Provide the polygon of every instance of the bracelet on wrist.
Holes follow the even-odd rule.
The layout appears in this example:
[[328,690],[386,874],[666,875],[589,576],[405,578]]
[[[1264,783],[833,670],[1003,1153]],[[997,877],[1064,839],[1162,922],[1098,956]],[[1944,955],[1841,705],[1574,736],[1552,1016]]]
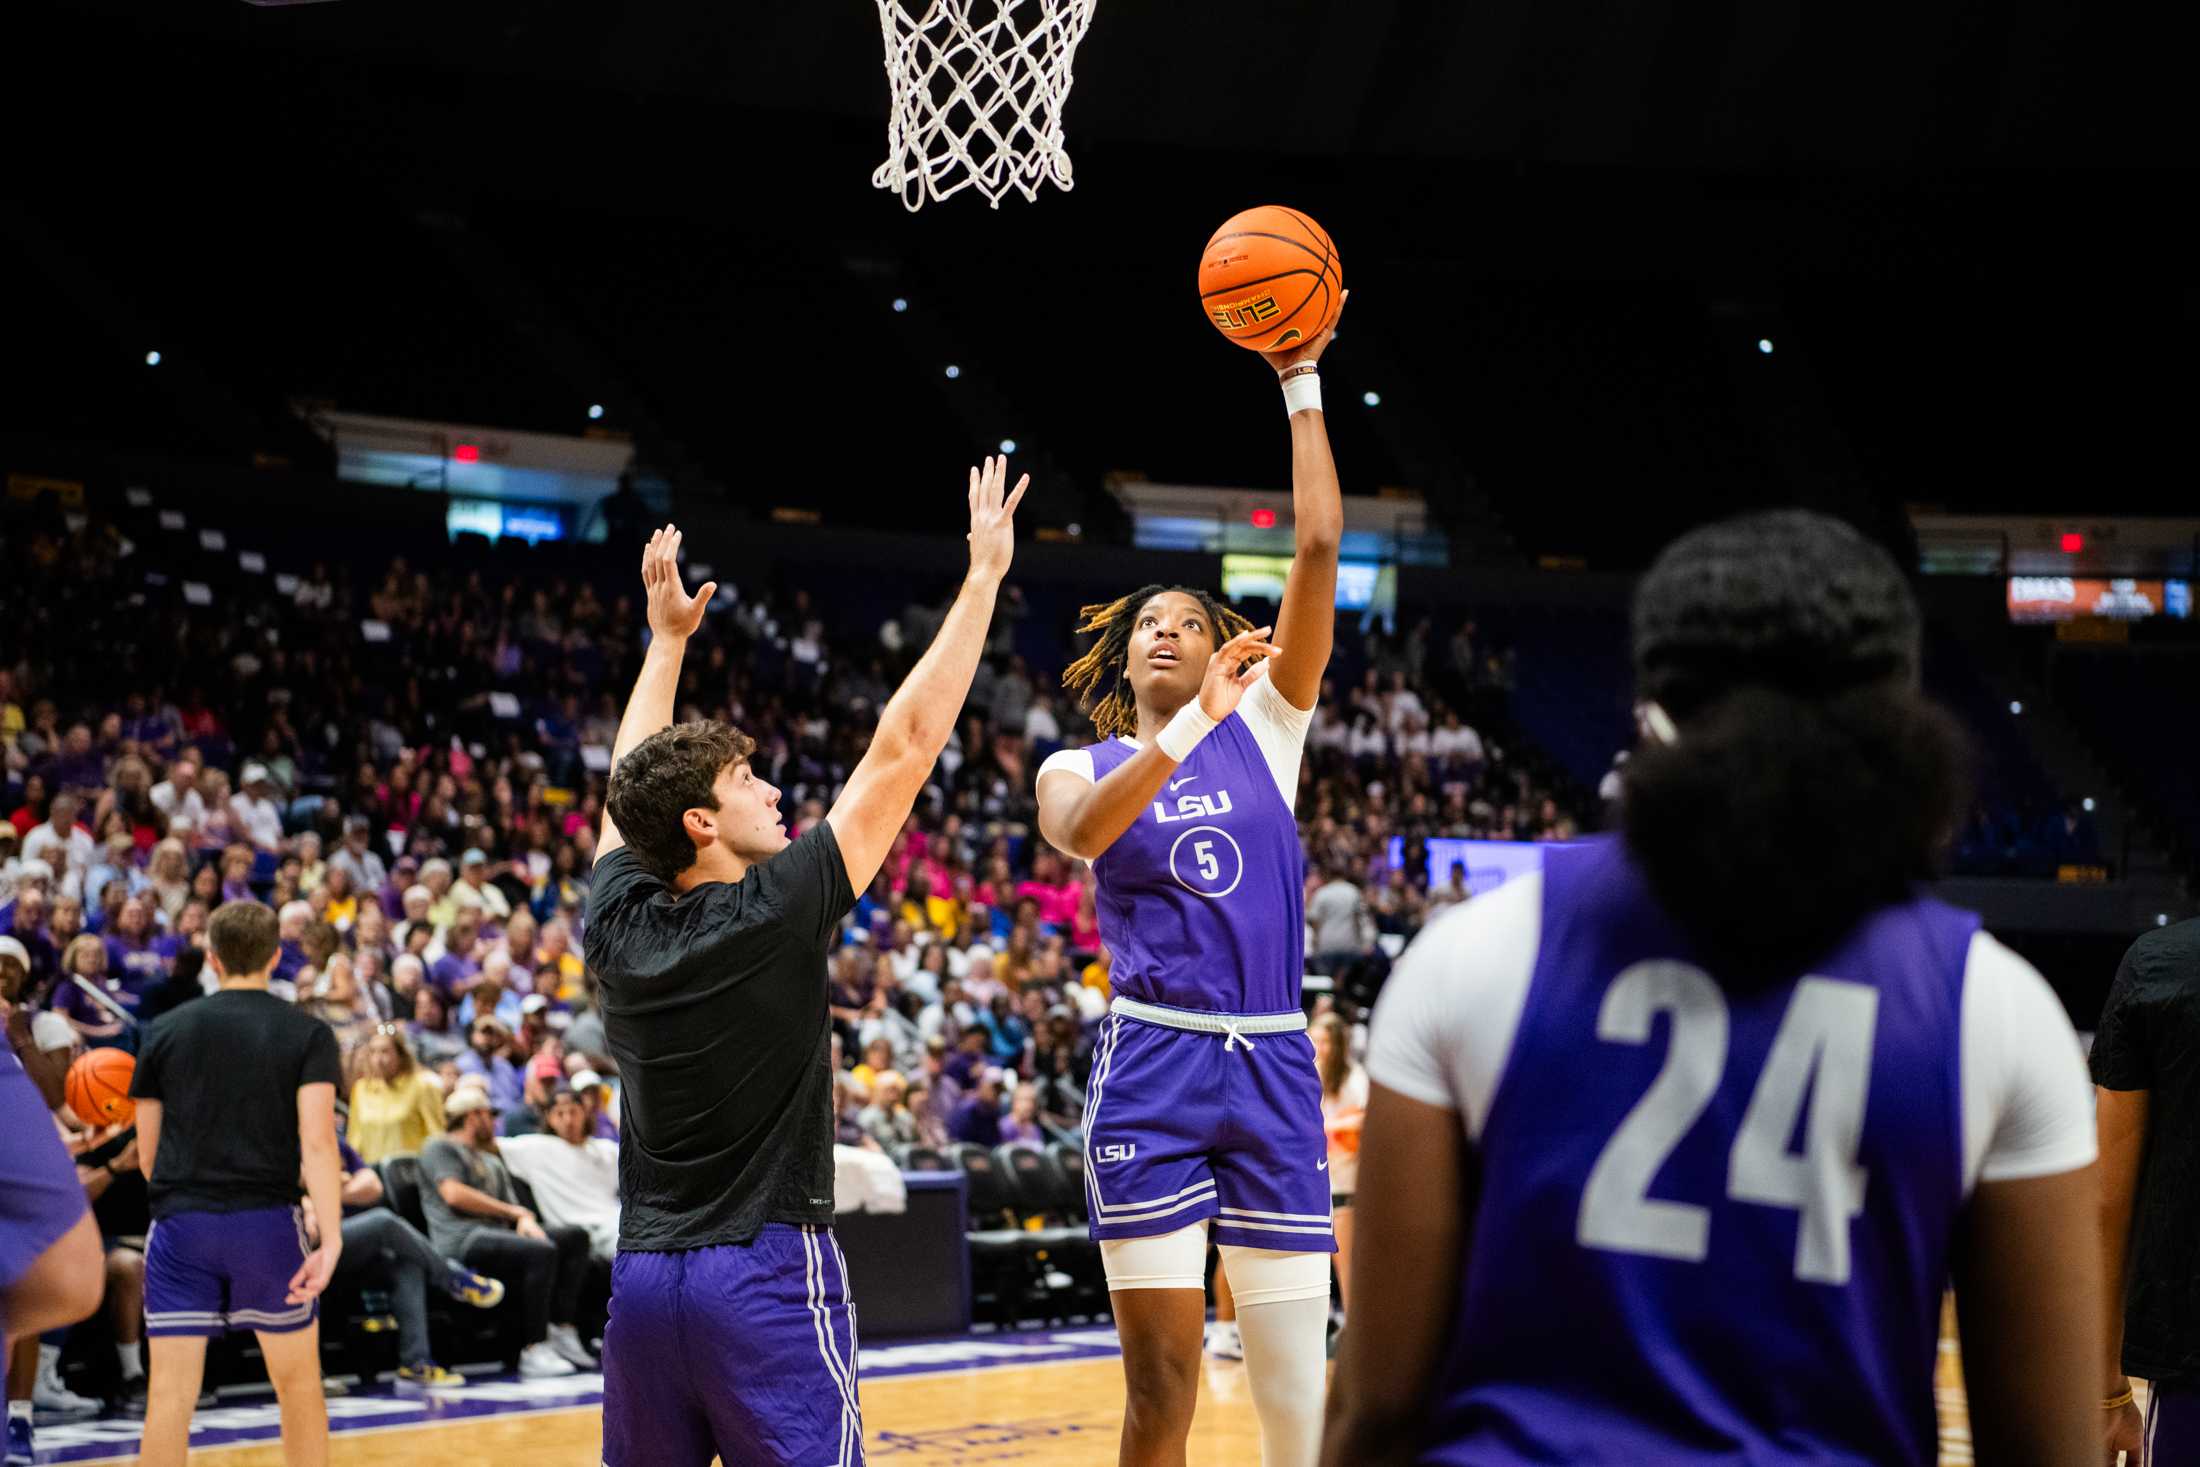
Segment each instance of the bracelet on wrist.
[[2102,1405],[2103,1410],[2117,1410],[2134,1402],[2136,1393],[2128,1387],[2118,1395],[2104,1398]]

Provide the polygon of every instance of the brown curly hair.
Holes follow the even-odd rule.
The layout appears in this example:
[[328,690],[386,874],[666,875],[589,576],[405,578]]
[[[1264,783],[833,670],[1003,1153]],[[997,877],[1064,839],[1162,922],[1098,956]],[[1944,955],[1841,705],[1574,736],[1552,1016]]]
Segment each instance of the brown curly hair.
[[641,864],[654,875],[668,883],[694,863],[697,853],[682,824],[685,811],[694,807],[717,808],[714,785],[721,771],[748,758],[756,748],[753,739],[727,724],[706,720],[675,724],[644,739],[619,761],[611,776],[606,802],[612,821]]
[[1128,674],[1128,649],[1138,610],[1155,596],[1174,592],[1197,599],[1213,626],[1216,647],[1255,625],[1202,589],[1152,583],[1112,602],[1082,606],[1078,634],[1098,634],[1085,654],[1066,668],[1061,682],[1077,695],[1078,706],[1090,716],[1101,738],[1132,734],[1136,727],[1136,700]]

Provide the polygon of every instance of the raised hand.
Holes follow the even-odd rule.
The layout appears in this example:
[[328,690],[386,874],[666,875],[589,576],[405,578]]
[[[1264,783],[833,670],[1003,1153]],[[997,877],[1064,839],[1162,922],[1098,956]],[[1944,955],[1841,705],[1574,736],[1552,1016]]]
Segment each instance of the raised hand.
[[1013,493],[1005,493],[1007,458],[988,456],[982,468],[970,469],[969,486],[970,531],[967,537],[970,548],[971,577],[999,581],[1008,570],[1014,551],[1013,514],[1029,486],[1029,474],[1020,477]]
[[685,591],[677,561],[683,534],[669,523],[651,536],[642,558],[642,575],[647,597],[647,618],[653,636],[686,639],[695,632],[716,589],[716,581],[707,582],[691,596]]
[[1201,710],[1218,723],[1236,709],[1245,690],[1259,674],[1261,657],[1274,657],[1282,649],[1264,640],[1273,632],[1271,626],[1244,631],[1218,648],[1209,661],[1198,697]]
[[1278,372],[1296,364],[1317,362],[1332,340],[1344,308],[1349,302],[1350,291],[1346,290],[1340,302],[1337,315],[1327,327],[1310,339],[1276,351],[1260,353],[1264,359]]

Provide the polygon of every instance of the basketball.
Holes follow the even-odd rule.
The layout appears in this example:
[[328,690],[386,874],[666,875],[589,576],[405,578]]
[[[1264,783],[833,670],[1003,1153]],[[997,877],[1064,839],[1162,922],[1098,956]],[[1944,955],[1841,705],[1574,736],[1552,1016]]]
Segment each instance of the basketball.
[[86,1125],[124,1124],[133,1120],[135,1107],[128,1094],[135,1067],[134,1055],[112,1047],[89,1050],[74,1061],[66,1074],[65,1093],[68,1106]]
[[1286,348],[1313,338],[1333,322],[1342,300],[1341,263],[1327,231],[1305,214],[1285,206],[1265,205],[1245,210],[1226,221],[1207,242],[1198,272],[1202,309],[1223,337],[1250,350],[1266,352]]

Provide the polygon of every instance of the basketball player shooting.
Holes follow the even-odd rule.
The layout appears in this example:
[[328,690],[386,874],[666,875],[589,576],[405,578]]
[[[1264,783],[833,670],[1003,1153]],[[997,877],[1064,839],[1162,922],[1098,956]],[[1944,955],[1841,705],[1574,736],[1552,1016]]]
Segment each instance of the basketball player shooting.
[[1104,742],[1050,756],[1037,776],[1041,831],[1055,846],[1092,861],[1115,995],[1096,1055],[1084,1123],[1093,1235],[1101,1242],[1128,1386],[1120,1458],[1124,1464],[1182,1464],[1196,1396],[1210,1224],[1234,1295],[1267,1467],[1310,1467],[1318,1453],[1333,1233],[1320,1081],[1300,1002],[1303,955],[1303,853],[1293,810],[1300,758],[1331,647],[1342,506],[1314,372],[1334,325],[1307,342],[1263,356],[1284,381],[1292,452],[1295,556],[1283,594],[1276,643],[1202,591],[1151,586],[1086,611],[1081,629],[1099,639],[1067,673]]
[[588,956],[600,982],[607,1035],[622,1078],[621,1221],[604,1358],[603,1461],[609,1467],[704,1467],[715,1455],[728,1464],[861,1464],[864,1455],[856,1376],[857,1329],[844,1261],[835,1242],[826,953],[840,921],[877,872],[952,731],[968,692],[1013,548],[1013,515],[1029,477],[1005,494],[1006,460],[989,459],[969,476],[969,573],[934,642],[884,709],[867,751],[823,821],[790,843],[778,809],[780,793],[750,767],[751,739],[719,721],[670,725],[685,644],[698,627],[716,584],[686,593],[678,567],[681,533],[669,525],[652,537],[641,562],[652,639],[618,734],[589,907]]

